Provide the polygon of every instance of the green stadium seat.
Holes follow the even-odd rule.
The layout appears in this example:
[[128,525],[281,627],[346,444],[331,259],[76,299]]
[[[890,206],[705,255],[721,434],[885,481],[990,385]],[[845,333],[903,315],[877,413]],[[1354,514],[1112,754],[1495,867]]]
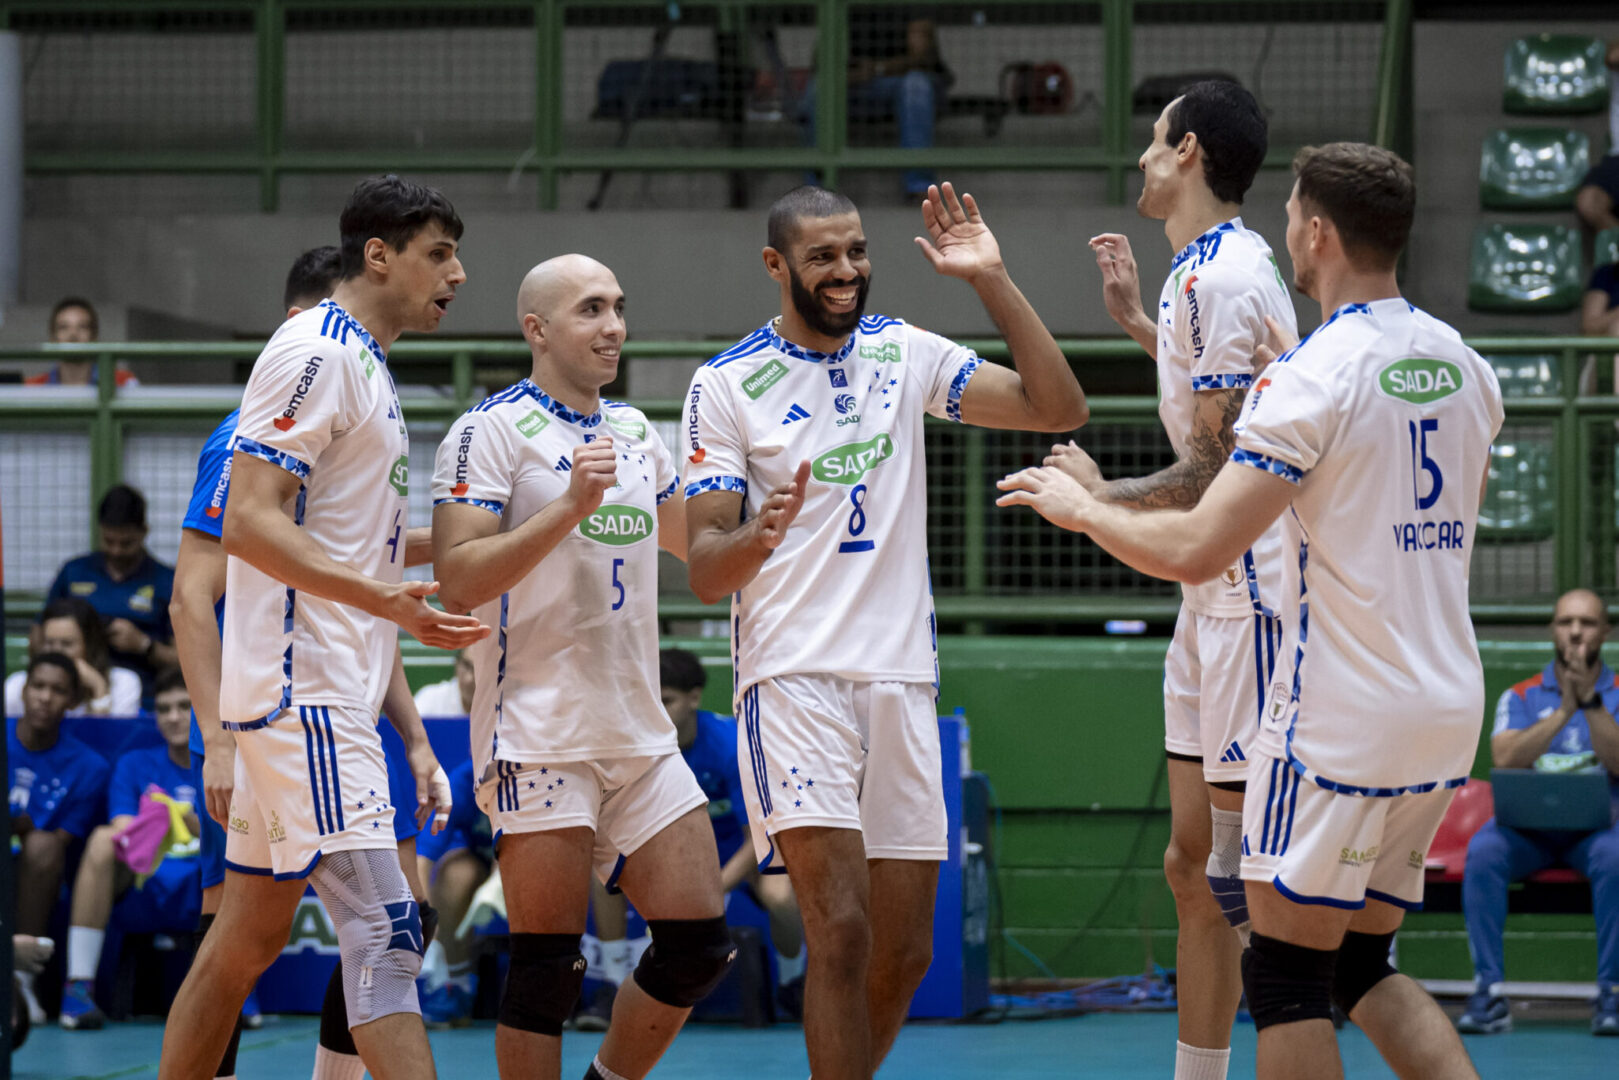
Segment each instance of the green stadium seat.
[[1593,257],[1594,265],[1599,266],[1609,263],[1619,262],[1619,228],[1611,228],[1600,231],[1596,236]]
[[1510,114],[1575,114],[1597,112],[1607,107],[1610,89],[1605,59],[1606,46],[1599,38],[1589,36],[1541,34],[1517,39],[1509,44],[1505,52],[1503,110]]
[[1545,442],[1510,442],[1503,439],[1491,446],[1486,495],[1477,520],[1480,530],[1499,540],[1543,541],[1554,533],[1556,510],[1551,447]]
[[1573,227],[1558,225],[1523,225],[1487,224],[1476,227],[1472,243],[1468,304],[1473,310],[1505,312],[1566,312],[1578,306],[1583,293],[1580,235]]
[[1492,130],[1483,141],[1480,162],[1480,203],[1486,209],[1555,209],[1572,207],[1575,190],[1590,167],[1590,139],[1585,133],[1561,128],[1511,128]]
[[1512,354],[1508,355],[1491,355],[1485,357],[1496,373],[1503,396],[1511,398],[1542,397],[1555,397],[1561,394],[1559,358],[1554,354]]

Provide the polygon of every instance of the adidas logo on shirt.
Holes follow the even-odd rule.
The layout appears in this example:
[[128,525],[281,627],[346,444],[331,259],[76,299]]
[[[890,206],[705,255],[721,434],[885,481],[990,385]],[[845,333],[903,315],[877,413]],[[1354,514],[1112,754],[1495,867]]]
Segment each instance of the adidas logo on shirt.
[[811,414],[799,404],[793,402],[781,424],[785,426],[794,422],[810,418]]

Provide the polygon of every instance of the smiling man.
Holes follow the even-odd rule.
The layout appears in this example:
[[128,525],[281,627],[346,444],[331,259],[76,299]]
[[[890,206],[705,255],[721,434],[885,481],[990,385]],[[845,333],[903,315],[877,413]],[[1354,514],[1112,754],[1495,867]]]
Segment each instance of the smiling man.
[[686,494],[692,588],[707,603],[732,595],[740,760],[752,762],[745,788],[756,856],[764,873],[787,871],[800,901],[808,950],[804,1020],[815,1080],[869,1078],[891,1046],[931,958],[931,921],[938,866],[947,851],[936,710],[937,664],[927,553],[923,415],[995,428],[1070,431],[1087,420],[1085,397],[1061,350],[1009,276],[974,200],[945,185],[922,202],[927,238],[916,241],[937,272],[970,282],[1010,348],[1016,369],[986,363],[965,347],[887,316],[863,317],[872,268],[859,214],[848,197],[816,187],[795,188],[771,207],[763,262],[780,291],[780,315],[696,371],[685,412],[689,449]]

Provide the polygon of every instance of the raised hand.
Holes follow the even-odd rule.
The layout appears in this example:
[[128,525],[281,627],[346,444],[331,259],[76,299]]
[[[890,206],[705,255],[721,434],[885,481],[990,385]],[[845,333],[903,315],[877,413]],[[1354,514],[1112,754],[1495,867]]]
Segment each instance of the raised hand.
[[1128,325],[1131,320],[1146,317],[1142,304],[1138,267],[1128,238],[1122,234],[1104,233],[1091,238],[1089,244],[1095,254],[1098,267],[1102,275],[1105,307],[1111,317],[1121,325]]
[[1003,266],[997,241],[983,221],[975,200],[969,193],[958,199],[951,183],[945,182],[942,187],[930,185],[922,206],[923,220],[929,238],[915,237],[916,242],[924,255],[937,272],[970,281],[985,272],[999,269]]
[[1093,492],[1105,483],[1098,467],[1092,458],[1071,439],[1067,444],[1054,444],[1043,462],[1044,466],[1060,470],[1073,478],[1089,491]]
[[572,501],[574,512],[581,519],[600,507],[606,491],[616,484],[617,458],[612,437],[604,435],[589,443],[576,447],[572,455],[572,466],[567,497]]
[[425,599],[439,590],[439,582],[409,581],[387,587],[379,614],[393,621],[425,645],[451,650],[461,649],[489,636],[491,630],[471,615],[455,615],[433,608]]
[[1098,504],[1079,482],[1062,470],[1053,467],[1027,468],[997,481],[997,487],[1007,493],[996,499],[996,505],[1004,507],[1023,505],[1029,506],[1054,525],[1076,532],[1084,531],[1085,512]]
[[766,549],[773,550],[781,545],[787,530],[802,507],[811,469],[809,461],[802,461],[799,466],[792,482],[779,486],[768,493],[755,520],[760,540]]
[[1291,332],[1284,327],[1272,316],[1267,315],[1264,319],[1268,332],[1266,341],[1257,346],[1254,365],[1256,373],[1280,356],[1299,344],[1299,339]]

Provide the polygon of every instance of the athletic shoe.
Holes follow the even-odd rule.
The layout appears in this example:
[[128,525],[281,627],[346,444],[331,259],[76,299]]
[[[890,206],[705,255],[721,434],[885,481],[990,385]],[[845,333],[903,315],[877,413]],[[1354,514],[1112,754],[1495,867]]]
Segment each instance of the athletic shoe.
[[1602,988],[1595,1005],[1591,1026],[1592,1034],[1600,1036],[1619,1036],[1619,987],[1610,985]]
[[471,1014],[474,1002],[472,996],[463,987],[447,982],[421,996],[421,1009],[424,1023],[431,1028],[443,1028],[465,1026],[471,1023]]
[[1492,1034],[1510,1031],[1512,1027],[1509,1002],[1505,997],[1493,995],[1486,989],[1474,993],[1469,999],[1465,1010],[1457,1022],[1457,1030],[1464,1034]]
[[104,1026],[106,1018],[93,999],[93,980],[70,980],[64,988],[59,1017],[59,1025],[66,1030],[97,1030]]
[[610,983],[602,982],[587,1003],[577,1010],[573,1018],[575,1030],[590,1032],[604,1032],[608,1029],[612,1014],[613,1004],[616,997],[616,988]]
[[256,988],[247,995],[241,1010],[241,1018],[244,1029],[257,1030],[263,1026],[264,1020],[261,1010],[256,998]]

